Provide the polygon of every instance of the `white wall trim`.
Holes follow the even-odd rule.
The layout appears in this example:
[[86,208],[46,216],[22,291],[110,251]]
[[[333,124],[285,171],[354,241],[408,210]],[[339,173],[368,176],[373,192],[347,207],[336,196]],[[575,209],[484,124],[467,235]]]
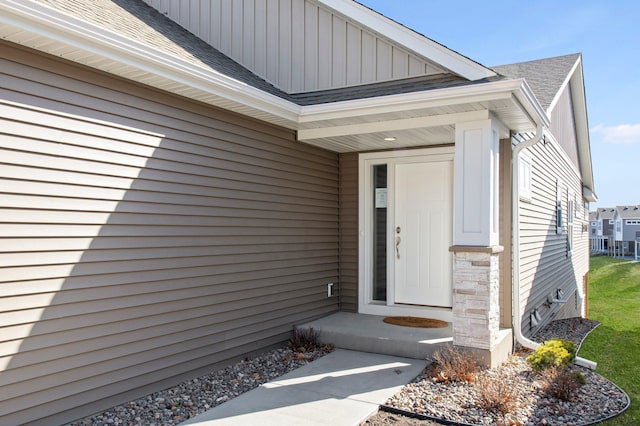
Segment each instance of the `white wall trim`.
[[456,124],[455,135],[454,222],[454,245],[467,246],[491,246],[498,245],[499,235],[498,225],[499,213],[498,195],[499,143],[500,133],[499,126],[495,119],[474,121]]
[[[429,161],[454,161],[454,146],[376,152],[359,154],[358,163],[358,234],[359,238],[358,251],[358,313],[377,315],[417,315],[421,312],[449,322],[452,320],[452,312],[450,308],[411,307],[404,305],[397,305],[393,304],[394,296],[393,291],[387,293],[387,303],[371,302],[371,240],[370,242],[372,225],[366,206],[371,201],[367,195],[370,182],[370,175],[367,170],[367,166],[374,164],[379,160],[379,164],[388,164],[385,160],[412,157],[429,157]],[[388,188],[388,202],[392,203],[394,199],[393,189],[394,183],[392,178],[387,182]],[[387,274],[387,281],[393,274],[393,266],[388,263]],[[393,216],[388,219],[393,222]]]

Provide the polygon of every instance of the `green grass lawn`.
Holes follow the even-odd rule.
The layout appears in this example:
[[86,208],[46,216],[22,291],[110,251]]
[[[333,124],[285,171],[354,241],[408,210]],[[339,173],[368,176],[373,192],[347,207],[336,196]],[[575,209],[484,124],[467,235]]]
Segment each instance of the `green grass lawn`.
[[580,356],[598,362],[597,372],[618,385],[628,394],[631,400],[631,407],[623,414],[602,424],[608,425],[640,425],[640,262],[633,262],[602,256],[591,258],[591,267],[589,279],[589,308],[588,317],[601,323],[584,342],[579,354]]

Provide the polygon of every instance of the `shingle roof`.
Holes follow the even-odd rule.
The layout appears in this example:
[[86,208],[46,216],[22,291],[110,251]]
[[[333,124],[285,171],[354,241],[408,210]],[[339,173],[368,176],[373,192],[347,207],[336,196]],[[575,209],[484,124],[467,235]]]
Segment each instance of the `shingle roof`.
[[581,55],[576,53],[567,55],[537,60],[491,67],[496,72],[506,77],[513,78],[524,78],[530,86],[543,108],[547,110],[578,59]]
[[451,74],[442,74],[409,78],[365,85],[336,89],[294,94],[286,93],[244,67],[182,27],[141,0],[38,0],[42,3],[129,38],[135,41],[171,54],[194,65],[207,68],[228,76],[253,87],[300,105],[310,105],[445,88],[478,84],[508,78],[525,78],[544,107],[547,108],[579,55],[571,55],[496,67],[493,70],[503,75],[480,80],[473,81]]
[[595,221],[597,218],[597,212],[595,211],[590,211],[589,214],[589,221]]
[[409,93],[419,91],[423,91],[479,84],[504,79],[504,77],[497,76],[474,81],[470,81],[461,77],[451,74],[437,74],[389,81],[336,89],[318,91],[295,94],[290,95],[293,101],[301,105],[308,105],[368,98],[388,95]]
[[38,0],[39,2],[131,39],[135,41],[171,54],[194,65],[211,69],[271,94],[290,100],[287,94],[233,60],[182,27],[141,0]]
[[600,218],[605,220],[609,219],[613,219],[616,209],[614,208],[598,208],[597,211]]
[[634,205],[630,206],[617,206],[616,209],[619,216],[623,219],[640,219],[640,206]]

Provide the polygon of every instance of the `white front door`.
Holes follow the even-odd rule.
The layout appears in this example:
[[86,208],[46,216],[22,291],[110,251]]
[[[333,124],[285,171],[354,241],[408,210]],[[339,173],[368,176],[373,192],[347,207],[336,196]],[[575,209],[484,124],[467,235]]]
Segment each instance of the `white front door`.
[[395,163],[395,225],[394,229],[395,261],[394,293],[395,303],[446,307],[450,307],[452,302],[451,283],[451,256],[450,251],[452,232],[452,161],[440,161],[439,162]]
[[453,224],[453,148],[434,148],[428,149],[365,154],[360,155],[360,238],[359,312],[380,315],[423,315],[450,321],[452,301],[452,256],[448,249],[452,244]]

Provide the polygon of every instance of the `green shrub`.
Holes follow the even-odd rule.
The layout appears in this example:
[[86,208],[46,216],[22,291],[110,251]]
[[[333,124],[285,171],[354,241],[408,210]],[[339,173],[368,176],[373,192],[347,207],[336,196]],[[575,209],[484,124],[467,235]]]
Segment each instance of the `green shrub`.
[[527,361],[533,370],[538,372],[551,367],[559,367],[568,365],[575,359],[576,353],[575,344],[571,341],[559,339],[551,339],[541,344],[527,359]]

